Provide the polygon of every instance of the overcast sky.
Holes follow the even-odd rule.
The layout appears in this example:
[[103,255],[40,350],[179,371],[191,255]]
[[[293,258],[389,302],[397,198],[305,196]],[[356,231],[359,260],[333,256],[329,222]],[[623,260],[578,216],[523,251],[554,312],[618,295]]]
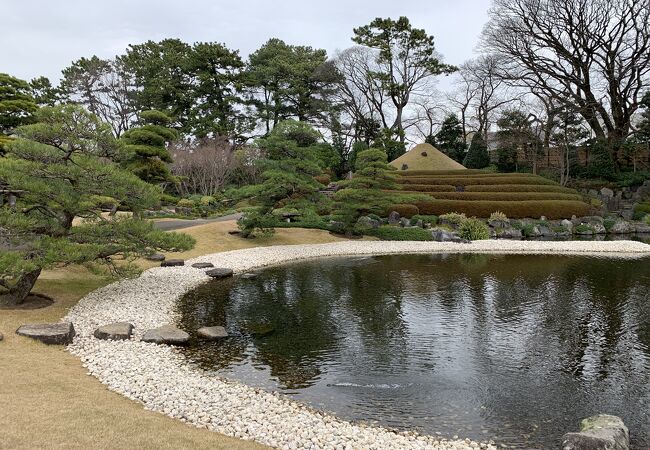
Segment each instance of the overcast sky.
[[179,38],[187,42],[202,41],[216,41],[238,50],[245,57],[273,36],[292,44],[309,45],[327,50],[330,55],[336,50],[351,46],[352,28],[369,23],[374,18],[407,16],[416,27],[423,28],[435,37],[436,47],[448,63],[458,64],[473,56],[480,31],[486,21],[490,0],[332,0],[320,2],[305,0],[173,0],[0,0],[0,70],[27,80],[42,75],[58,81],[62,69],[78,58],[96,55],[105,59],[122,53],[128,44],[167,38]]

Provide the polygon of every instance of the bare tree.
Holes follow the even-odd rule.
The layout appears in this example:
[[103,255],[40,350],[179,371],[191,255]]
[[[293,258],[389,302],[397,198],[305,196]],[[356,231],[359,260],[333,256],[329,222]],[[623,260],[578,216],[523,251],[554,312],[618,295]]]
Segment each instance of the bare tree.
[[207,138],[194,142],[181,142],[173,144],[171,151],[173,159],[172,172],[181,179],[177,187],[182,195],[197,194],[212,196],[219,192],[225,185],[236,163],[234,152],[234,147],[225,137]]
[[90,59],[82,58],[76,61],[69,67],[63,70],[63,78],[61,82],[61,89],[72,101],[83,105],[91,112],[110,125],[114,135],[119,137],[132,126],[138,116],[133,99],[135,89],[134,82],[119,60],[103,60],[94,56]]
[[483,33],[483,45],[486,50],[503,57],[499,70],[510,79],[544,93],[566,109],[580,114],[597,137],[616,143],[627,137],[631,128],[631,119],[638,107],[650,70],[650,2],[646,0],[495,0],[490,13],[490,21]]

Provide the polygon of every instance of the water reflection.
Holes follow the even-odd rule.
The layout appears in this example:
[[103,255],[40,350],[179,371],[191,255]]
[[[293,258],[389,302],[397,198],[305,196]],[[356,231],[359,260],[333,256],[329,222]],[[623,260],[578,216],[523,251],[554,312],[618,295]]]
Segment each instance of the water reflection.
[[499,441],[523,448],[557,448],[559,438],[583,417],[603,411],[624,417],[637,449],[650,446],[650,333],[648,293],[650,286],[650,266],[647,259],[632,261],[555,256],[417,255],[361,258],[334,258],[266,269],[257,279],[210,282],[184,297],[178,304],[182,326],[190,331],[204,325],[225,325],[232,337],[221,343],[198,342],[185,350],[188,360],[205,368],[263,387],[282,390],[302,400],[352,419],[376,420],[383,424]]

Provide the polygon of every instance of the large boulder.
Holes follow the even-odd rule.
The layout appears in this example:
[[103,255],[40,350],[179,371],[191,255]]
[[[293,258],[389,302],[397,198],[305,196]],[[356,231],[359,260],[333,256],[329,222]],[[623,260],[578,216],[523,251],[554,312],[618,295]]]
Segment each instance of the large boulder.
[[101,326],[94,331],[94,335],[97,339],[106,340],[129,340],[132,334],[134,326],[130,323],[126,322],[118,322]]
[[467,243],[468,241],[462,238],[456,233],[441,229],[434,229],[432,232],[432,237],[434,241],[441,242]]
[[405,217],[401,217],[399,221],[400,226],[406,228],[406,227],[410,227],[410,219],[409,219]]
[[650,234],[650,225],[646,224],[642,222],[637,222],[639,223],[635,223],[635,232],[638,233],[646,233]]
[[379,228],[380,224],[381,223],[377,220],[366,216],[363,216],[358,219],[357,224],[358,227],[368,229],[375,229]]
[[513,228],[509,226],[505,228],[499,228],[495,229],[495,237],[502,239],[522,239],[523,237],[521,230]]
[[218,279],[229,278],[227,277],[232,277],[234,273],[232,269],[226,268],[216,268],[205,271],[205,274],[212,278]]
[[208,340],[216,340],[228,337],[228,334],[226,330],[223,326],[212,326],[210,327],[202,327],[197,330],[197,334],[201,337]]
[[562,450],[629,450],[629,434],[628,429],[620,418],[616,416],[601,414],[584,419],[581,423],[580,432],[575,432],[567,433],[563,436],[562,443]]
[[631,223],[627,221],[623,220],[618,220],[612,226],[609,231],[610,233],[615,234],[631,234],[636,231],[635,226]]
[[146,342],[159,344],[178,345],[185,345],[189,342],[190,338],[189,334],[184,331],[177,328],[172,325],[166,325],[146,331],[142,338],[142,342]]
[[395,225],[393,226],[399,225],[400,221],[400,214],[396,211],[391,211],[388,217],[388,224],[391,225]]
[[29,337],[50,345],[54,345],[67,344],[71,343],[75,334],[75,330],[72,323],[68,322],[60,322],[58,323],[52,323],[30,324],[23,325],[15,331],[19,335]]
[[164,261],[159,265],[162,267],[171,267],[184,266],[185,262],[181,259],[171,259]]
[[572,221],[565,219],[563,220],[562,220],[560,224],[566,229],[570,232],[572,231],[574,225]]

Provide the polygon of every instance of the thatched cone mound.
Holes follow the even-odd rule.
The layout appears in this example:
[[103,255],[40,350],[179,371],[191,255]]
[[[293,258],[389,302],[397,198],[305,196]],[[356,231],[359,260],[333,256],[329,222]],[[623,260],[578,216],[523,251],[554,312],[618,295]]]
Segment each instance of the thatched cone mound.
[[463,165],[455,161],[431,145],[424,143],[416,146],[406,153],[393,161],[389,164],[400,170],[433,170],[438,171],[461,170],[466,170]]

